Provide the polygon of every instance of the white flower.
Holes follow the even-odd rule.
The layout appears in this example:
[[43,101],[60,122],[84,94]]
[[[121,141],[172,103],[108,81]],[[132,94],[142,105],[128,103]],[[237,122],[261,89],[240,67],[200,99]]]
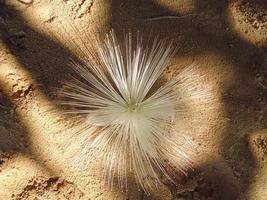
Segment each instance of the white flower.
[[83,62],[73,62],[73,67],[79,78],[75,78],[72,82],[66,83],[62,93],[68,99],[63,103],[74,107],[69,113],[86,115],[86,127],[82,131],[86,138],[80,152],[77,156],[84,162],[93,160],[92,157],[98,157],[102,162],[104,169],[104,175],[107,182],[112,185],[115,179],[120,183],[122,187],[126,187],[127,177],[131,172],[144,191],[148,193],[161,184],[160,173],[172,181],[177,172],[185,173],[192,165],[191,158],[194,153],[193,145],[183,130],[175,129],[175,120],[185,117],[187,113],[187,104],[198,99],[202,102],[210,98],[208,90],[198,91],[196,83],[189,84],[185,81],[187,77],[194,76],[194,67],[187,68],[170,80],[159,84],[160,79],[174,51],[173,44],[165,41],[154,40],[151,45],[144,45],[140,36],[134,43],[130,33],[125,40],[125,45],[120,46],[113,31],[105,39],[103,43],[99,43],[95,50],[86,52]]

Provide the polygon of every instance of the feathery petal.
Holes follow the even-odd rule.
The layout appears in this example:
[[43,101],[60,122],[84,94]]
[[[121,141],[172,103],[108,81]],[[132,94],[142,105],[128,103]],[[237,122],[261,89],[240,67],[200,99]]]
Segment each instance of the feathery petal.
[[140,36],[133,44],[131,33],[127,35],[124,46],[120,47],[113,31],[105,37],[104,43],[99,43],[94,52],[85,52],[87,56],[82,63],[73,61],[73,68],[79,78],[74,78],[72,82],[65,83],[62,93],[67,100],[62,103],[75,107],[69,113],[86,115],[86,127],[79,132],[86,136],[81,152],[76,155],[79,161],[85,163],[96,155],[101,159],[104,167],[105,179],[111,186],[116,179],[122,187],[126,185],[128,173],[133,173],[140,186],[148,193],[161,184],[159,173],[172,180],[176,170],[185,174],[192,165],[193,145],[186,133],[175,128],[175,120],[187,116],[187,105],[196,100],[207,102],[212,98],[208,89],[198,90],[194,82],[189,83],[185,81],[188,77],[195,77],[194,67],[189,67],[159,87],[155,86],[168,65],[174,51],[173,43],[164,41],[154,40],[151,46],[144,45]]

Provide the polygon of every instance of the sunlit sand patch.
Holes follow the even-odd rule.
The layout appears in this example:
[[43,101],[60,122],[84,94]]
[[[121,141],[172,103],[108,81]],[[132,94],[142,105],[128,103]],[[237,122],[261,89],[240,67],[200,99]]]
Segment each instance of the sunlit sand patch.
[[26,186],[27,182],[36,176],[44,176],[48,177],[52,175],[53,173],[46,169],[32,158],[28,156],[21,153],[17,153],[16,155],[12,156],[12,159],[11,159],[6,162],[1,170],[0,177],[0,198],[3,199],[11,199],[10,193],[16,195],[14,194],[21,192],[17,189],[22,188]]
[[[7,3],[8,5],[15,6],[18,12],[28,26],[32,27],[40,33],[45,35],[52,40],[54,40],[56,35],[60,35],[59,39],[63,44],[69,36],[73,29],[71,25],[76,23],[83,27],[83,30],[100,32],[104,29],[108,28],[108,23],[110,19],[111,15],[109,14],[111,2],[106,0],[96,1],[95,0],[91,7],[91,0],[81,1],[82,2],[74,1],[66,1],[66,3],[62,3],[61,1],[42,1],[38,2],[34,9],[26,9],[22,6],[19,6],[17,1],[11,1]],[[90,7],[90,11],[86,11],[80,16],[75,17],[70,15],[75,13],[75,8],[84,4],[86,9]],[[57,8],[55,12],[55,8]]]
[[252,3],[253,1],[246,3],[246,4],[242,1],[235,1],[231,3],[230,2],[227,11],[228,17],[228,21],[234,31],[246,41],[259,46],[266,45],[267,33],[267,28],[266,23],[267,17],[267,13],[264,9],[261,4],[257,3]]
[[185,18],[188,15],[193,14],[196,8],[196,6],[197,0],[181,0],[171,1],[157,0],[152,1],[154,2],[165,8],[169,10],[177,13],[177,17],[185,15]]
[[252,199],[250,200],[255,199],[264,200],[267,195],[267,190],[266,192],[267,184],[267,129],[262,129],[264,130],[257,131],[251,134],[250,138],[249,139],[249,145],[252,152],[254,156],[256,164],[256,166],[253,172],[253,180],[248,190],[248,194],[247,198]]

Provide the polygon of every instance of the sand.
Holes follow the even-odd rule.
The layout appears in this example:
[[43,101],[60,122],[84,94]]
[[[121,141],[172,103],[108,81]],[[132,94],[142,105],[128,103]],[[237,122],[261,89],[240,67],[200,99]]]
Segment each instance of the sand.
[[[183,199],[190,200],[200,199],[207,200],[229,200],[233,199],[266,200],[267,196],[267,6],[266,0],[233,0],[229,1],[219,0],[181,0],[177,1],[165,0],[35,0],[1,0],[0,5],[0,158],[0,199],[7,200],[39,199],[43,200],[67,199],[74,200],[102,199],[106,200],[119,199],[142,200],[146,199],[179,200]],[[167,183],[158,190],[148,195],[144,194],[129,176],[129,188],[126,192],[115,186],[110,190],[102,181],[98,163],[93,164],[87,171],[73,163],[73,153],[80,148],[78,142],[66,150],[65,145],[74,130],[75,120],[62,114],[63,110],[55,104],[55,93],[61,86],[61,81],[68,79],[69,58],[80,53],[70,41],[72,37],[86,41],[85,35],[92,37],[105,32],[112,28],[119,33],[138,30],[145,36],[156,35],[162,38],[174,39],[179,46],[177,53],[172,61],[171,73],[194,62],[198,66],[199,74],[205,74],[205,79],[198,80],[201,87],[209,86],[213,88],[215,101],[199,115],[197,122],[190,122],[187,128],[197,145],[197,157],[194,162],[194,170],[187,176],[179,178],[176,185]],[[79,32],[73,30],[74,25],[78,28]]]

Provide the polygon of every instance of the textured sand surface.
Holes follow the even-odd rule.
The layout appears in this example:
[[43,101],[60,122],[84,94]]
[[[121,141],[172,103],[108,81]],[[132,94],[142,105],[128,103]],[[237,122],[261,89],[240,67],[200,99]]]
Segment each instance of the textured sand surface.
[[[38,199],[43,200],[67,199],[74,200],[101,199],[105,200],[120,199],[142,200],[147,199],[176,200],[180,199],[193,200],[229,200],[233,199],[266,200],[267,196],[267,7],[266,0],[176,0],[36,0],[0,0],[0,176],[0,200],[11,200]],[[62,108],[57,107],[54,102],[54,93],[60,86],[60,82],[68,77],[69,58],[79,56],[79,52],[71,42],[72,36],[77,40],[88,41],[85,36],[93,36],[105,32],[111,28],[120,33],[139,30],[145,37],[151,34],[164,38],[172,38],[180,46],[166,74],[171,73],[193,63],[197,64],[200,75],[205,74],[205,78],[197,80],[199,87],[212,87],[216,101],[200,114],[197,122],[177,123],[177,127],[185,125],[197,145],[197,157],[194,162],[195,170],[186,177],[181,177],[176,186],[167,184],[147,197],[129,176],[129,190],[124,192],[116,186],[110,191],[103,183],[98,170],[102,167],[95,163],[86,171],[72,162],[73,155],[79,148],[79,140],[66,150],[63,144],[67,142],[75,124],[75,120],[67,118],[62,114]],[[73,30],[74,23],[80,32]]]

